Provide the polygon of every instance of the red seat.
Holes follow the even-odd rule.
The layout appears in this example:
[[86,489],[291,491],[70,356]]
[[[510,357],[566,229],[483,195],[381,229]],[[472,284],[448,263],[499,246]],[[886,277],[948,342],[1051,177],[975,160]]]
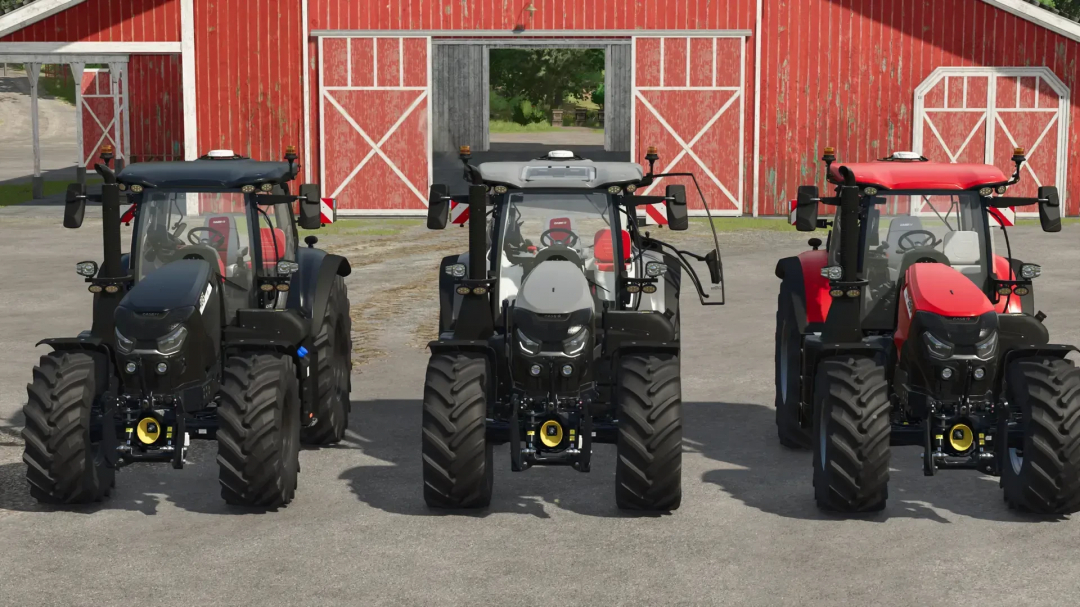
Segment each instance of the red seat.
[[279,228],[261,228],[260,233],[263,262],[265,267],[275,266],[285,253],[285,233]]
[[216,245],[215,247],[221,257],[227,257],[228,251],[229,238],[231,231],[231,219],[227,216],[210,217],[207,226],[212,232],[216,233],[219,238],[211,238],[211,245]]
[[[615,272],[614,257],[614,249],[610,229],[602,229],[595,234],[593,251],[597,264],[597,269],[602,272]],[[629,254],[631,246],[630,234],[625,230],[621,230],[622,241],[621,246],[624,255]]]
[[[567,241],[570,237],[571,233],[569,229],[571,226],[571,222],[570,218],[562,217],[564,218],[554,218],[550,220],[549,225],[550,232],[549,237],[552,241],[561,243]],[[557,230],[557,228],[567,228],[564,230]]]

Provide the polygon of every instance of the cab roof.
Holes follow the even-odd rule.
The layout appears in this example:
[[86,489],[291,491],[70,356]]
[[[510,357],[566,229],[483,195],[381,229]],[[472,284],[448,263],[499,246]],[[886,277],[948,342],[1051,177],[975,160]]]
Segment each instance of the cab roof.
[[288,162],[266,161],[258,161],[245,158],[233,158],[229,159],[202,159],[190,161],[156,162],[133,163],[123,168],[117,175],[117,182],[128,184],[137,184],[147,187],[159,187],[180,188],[189,187],[235,189],[249,184],[280,183],[292,180],[297,165],[290,166]]
[[872,186],[889,190],[971,190],[987,185],[994,185],[1008,181],[1008,177],[996,166],[980,164],[941,163],[925,161],[897,161],[893,160],[862,163],[835,163],[830,167],[828,178],[832,183],[843,183],[844,180],[840,173],[840,167],[845,167],[851,170],[859,186]]
[[512,162],[485,162],[476,167],[485,183],[489,184],[500,184],[523,189],[556,188],[595,189],[606,185],[636,182],[643,178],[644,172],[640,164],[629,162],[594,162],[590,160],[566,160],[546,158],[528,161]]

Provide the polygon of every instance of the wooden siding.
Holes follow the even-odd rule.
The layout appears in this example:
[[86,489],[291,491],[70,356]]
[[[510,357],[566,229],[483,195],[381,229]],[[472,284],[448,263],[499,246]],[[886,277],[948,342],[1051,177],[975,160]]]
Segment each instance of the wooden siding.
[[0,39],[0,42],[174,42],[180,40],[179,0],[88,0],[66,10],[39,21]]
[[295,145],[303,159],[303,110],[301,68],[301,9],[298,0],[219,0],[215,2],[195,1],[194,12],[199,154],[218,148],[228,148],[256,159],[281,160],[287,145]]
[[129,99],[130,156],[133,162],[172,160],[184,160],[183,118],[181,72],[181,61],[179,55],[135,55],[130,57],[128,68],[129,85],[128,89]]
[[459,145],[470,145],[474,151],[486,151],[488,119],[484,112],[487,108],[488,68],[488,51],[483,45],[434,45],[433,50],[432,81],[433,123],[433,147],[435,152],[457,152]]
[[619,44],[606,46],[605,67],[605,150],[610,151],[630,151],[632,130],[630,111],[632,96],[631,86],[632,52],[630,45]]

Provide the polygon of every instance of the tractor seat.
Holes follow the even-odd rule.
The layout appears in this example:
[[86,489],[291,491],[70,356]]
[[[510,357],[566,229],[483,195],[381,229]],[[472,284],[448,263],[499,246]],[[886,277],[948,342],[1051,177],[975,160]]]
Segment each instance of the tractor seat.
[[980,264],[981,256],[978,233],[973,231],[952,231],[945,234],[943,241],[943,252],[949,261],[950,265],[977,283],[980,283],[983,273],[983,269]]
[[[610,229],[602,229],[595,234],[593,252],[597,267],[597,271],[602,272],[615,272],[614,255],[614,249]],[[621,233],[622,238],[621,247],[624,254],[628,254],[631,248],[630,234],[626,230],[622,230]]]

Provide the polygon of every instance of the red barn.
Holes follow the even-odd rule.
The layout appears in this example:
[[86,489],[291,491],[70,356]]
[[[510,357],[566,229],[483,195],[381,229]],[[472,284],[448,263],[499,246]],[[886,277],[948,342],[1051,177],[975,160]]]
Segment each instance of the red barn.
[[[1078,214],[1080,172],[1066,170],[1080,148],[1080,127],[1069,121],[1080,53],[1080,25],[1023,0],[356,0],[34,0],[0,18],[0,61],[31,64],[69,63],[80,72],[83,162],[103,143],[114,143],[125,159],[193,158],[212,148],[230,148],[254,157],[280,158],[286,145],[298,145],[309,180],[319,181],[346,214],[408,214],[424,212],[426,192],[439,157],[463,143],[487,150],[487,52],[500,47],[570,46],[604,48],[607,55],[606,150],[643,162],[644,146],[657,145],[665,169],[694,171],[713,207],[725,214],[779,215],[799,184],[821,181],[820,150],[835,145],[841,160],[866,160],[909,149],[941,162],[992,162],[1008,170],[1012,147],[1026,147],[1029,157],[1023,189],[1057,183],[1072,215]],[[108,64],[108,71],[88,72],[87,64]]]

